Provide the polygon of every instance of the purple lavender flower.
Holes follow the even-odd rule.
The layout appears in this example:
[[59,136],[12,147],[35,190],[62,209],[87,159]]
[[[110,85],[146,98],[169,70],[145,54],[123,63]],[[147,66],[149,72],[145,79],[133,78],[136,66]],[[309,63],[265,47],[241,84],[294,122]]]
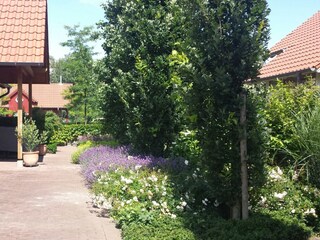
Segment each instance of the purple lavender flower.
[[128,152],[130,152],[128,147],[120,147],[114,148],[107,146],[101,146],[97,147],[94,147],[87,150],[81,155],[79,159],[81,167],[81,172],[85,179],[86,183],[89,187],[95,182],[97,177],[96,172],[106,172],[110,170],[113,170],[119,167],[130,169],[133,169],[137,166],[152,168],[166,168],[164,169],[172,168],[170,169],[181,168],[183,165],[183,161],[179,159],[169,160],[162,158],[158,158],[151,156],[130,156]]

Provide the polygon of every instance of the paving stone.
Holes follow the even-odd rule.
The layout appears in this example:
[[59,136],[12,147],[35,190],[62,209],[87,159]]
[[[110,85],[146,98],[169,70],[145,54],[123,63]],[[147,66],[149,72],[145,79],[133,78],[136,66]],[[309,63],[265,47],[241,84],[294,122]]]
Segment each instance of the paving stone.
[[103,217],[99,217],[97,213],[93,211],[90,202],[89,190],[85,188],[83,180],[79,173],[80,169],[78,165],[70,164],[71,154],[76,148],[71,146],[65,147],[59,147],[57,154],[47,154],[44,158],[43,162],[37,167],[27,168],[17,168],[16,162],[0,161],[0,240],[91,240],[121,240],[121,235],[120,230],[116,228],[114,223],[111,219]]

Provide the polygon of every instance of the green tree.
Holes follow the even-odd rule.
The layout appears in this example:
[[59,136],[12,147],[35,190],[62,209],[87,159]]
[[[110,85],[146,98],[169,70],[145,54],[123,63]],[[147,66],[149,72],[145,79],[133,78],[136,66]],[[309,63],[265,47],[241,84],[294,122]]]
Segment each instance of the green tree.
[[66,76],[66,81],[74,84],[64,96],[71,101],[67,106],[69,109],[71,117],[74,121],[87,123],[88,121],[101,117],[100,103],[102,91],[103,91],[103,85],[99,80],[95,70],[96,63],[93,58],[94,54],[93,49],[89,44],[95,40],[96,34],[93,27],[85,27],[81,29],[78,25],[71,27],[67,26],[65,27],[68,32],[69,39],[61,44],[62,46],[69,47],[71,52],[61,61],[62,68]]
[[166,0],[160,1],[131,1],[117,0],[104,4],[105,14],[107,21],[101,25],[105,41],[104,48],[106,52],[104,78],[106,84],[105,111],[105,120],[107,131],[111,133],[122,142],[130,142],[137,151],[157,155],[162,155],[166,153],[181,125],[181,112],[179,106],[180,95],[183,83],[175,70],[177,59],[182,65],[185,60],[179,49],[184,30],[181,24],[183,20],[181,10],[175,2]]
[[51,55],[50,58],[50,68],[51,66],[50,75],[50,82],[53,83],[59,83],[60,81],[63,83],[69,83],[73,80],[70,74],[68,67],[68,57],[61,58],[56,60]]
[[[228,204],[235,211],[233,217],[239,217],[239,201],[241,193],[239,142],[241,138],[240,117],[241,95],[244,91],[243,86],[244,81],[255,77],[267,55],[268,25],[267,15],[269,11],[265,0],[235,0],[223,1],[215,0],[209,1],[199,0],[187,2],[188,21],[190,32],[187,44],[188,54],[194,68],[193,75],[193,85],[190,105],[194,114],[195,124],[201,140],[201,146],[203,151],[202,162],[207,169],[210,181],[213,188],[212,195],[220,201]],[[254,159],[254,152],[249,152],[249,166],[262,159]]]

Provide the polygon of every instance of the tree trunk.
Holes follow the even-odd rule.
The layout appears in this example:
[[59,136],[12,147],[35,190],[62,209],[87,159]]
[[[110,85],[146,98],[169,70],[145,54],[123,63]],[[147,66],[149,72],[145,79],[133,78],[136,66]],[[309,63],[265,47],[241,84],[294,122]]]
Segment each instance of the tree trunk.
[[86,126],[87,123],[87,89],[85,88],[84,92],[85,96],[84,103],[84,122]]
[[239,220],[241,216],[240,217],[241,213],[241,207],[240,200],[238,201],[236,201],[234,205],[230,208],[230,215],[231,219],[238,220]]
[[246,93],[242,91],[241,95],[242,103],[240,115],[240,125],[242,129],[240,139],[240,146],[241,168],[241,179],[242,211],[242,219],[248,219],[248,201],[249,197],[248,190],[248,179],[247,158],[247,141],[246,120]]

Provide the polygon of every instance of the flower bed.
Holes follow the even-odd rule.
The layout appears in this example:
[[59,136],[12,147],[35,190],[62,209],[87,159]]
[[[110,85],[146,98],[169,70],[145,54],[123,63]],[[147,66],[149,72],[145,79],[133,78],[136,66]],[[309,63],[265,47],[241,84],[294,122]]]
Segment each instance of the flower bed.
[[[222,219],[217,213],[223,206],[219,200],[210,195],[210,187],[205,177],[205,172],[198,167],[192,165],[189,161],[177,158],[173,159],[156,158],[151,156],[131,156],[128,147],[118,147],[101,146],[88,149],[80,156],[81,171],[87,183],[93,194],[93,204],[114,218],[123,230],[123,239],[175,239],[179,240],[214,239],[305,239],[310,235],[311,229],[305,225],[305,221],[314,226],[317,219],[313,206],[304,194],[302,198],[303,206],[299,206],[298,196],[302,191],[286,178],[280,169],[270,169],[269,183],[257,194],[267,199],[256,198],[256,203],[252,202],[253,206],[252,216],[248,222],[238,221],[229,221]],[[272,233],[268,226],[272,226]],[[296,208],[295,212],[289,212]],[[292,199],[287,198],[292,195]],[[297,198],[297,202],[293,199]]]

